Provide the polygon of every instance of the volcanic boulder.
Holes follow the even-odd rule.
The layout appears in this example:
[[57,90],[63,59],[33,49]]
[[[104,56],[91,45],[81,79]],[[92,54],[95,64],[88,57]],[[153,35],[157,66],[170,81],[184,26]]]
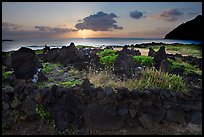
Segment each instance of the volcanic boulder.
[[14,52],[11,56],[12,60],[11,61],[12,68],[13,66],[14,73],[18,79],[32,79],[34,74],[36,74],[38,68],[41,67],[42,67],[42,65],[38,60],[37,56],[33,50],[28,48],[22,47],[19,50]]
[[114,63],[114,68],[115,74],[120,75],[118,76],[122,77],[126,76],[128,78],[132,77],[132,73],[133,74],[136,67],[137,66],[132,57],[132,56],[126,54],[122,52],[119,52],[119,53]]
[[162,61],[167,59],[167,55],[165,51],[165,46],[161,46],[163,47],[159,47],[161,48],[157,51],[159,52],[156,52],[154,56],[153,63],[156,69],[159,69],[160,66]]

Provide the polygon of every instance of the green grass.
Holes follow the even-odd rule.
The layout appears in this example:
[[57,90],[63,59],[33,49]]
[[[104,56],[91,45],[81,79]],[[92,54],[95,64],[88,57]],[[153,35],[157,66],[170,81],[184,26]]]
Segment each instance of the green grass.
[[2,80],[4,80],[8,78],[13,72],[14,71],[8,71],[2,70]]
[[57,64],[51,63],[45,62],[47,63],[43,63],[43,69],[42,69],[45,74],[49,74],[51,72],[55,69],[63,66],[61,64]]
[[196,73],[200,75],[202,74],[202,71],[198,68],[197,67],[190,64],[182,61],[178,59],[175,61],[173,59],[169,59],[169,58],[166,60],[170,61],[171,65],[170,66],[170,70],[172,70],[176,68],[179,68],[183,66],[185,68],[185,72],[187,73],[191,73],[192,72]]
[[150,67],[153,65],[153,57],[147,56],[132,56],[134,61],[138,64]]
[[104,65],[106,69],[108,69],[112,67],[114,63],[116,58],[117,58],[118,55],[117,55],[115,50],[114,50],[104,49],[106,50],[97,53],[97,54],[100,58],[100,63]]
[[44,49],[43,51],[43,49],[39,49],[35,50],[35,53],[38,54],[43,54]]
[[63,81],[56,84],[56,85],[64,87],[73,87],[77,85],[80,85],[81,83],[81,81],[77,80],[70,80],[68,81]]

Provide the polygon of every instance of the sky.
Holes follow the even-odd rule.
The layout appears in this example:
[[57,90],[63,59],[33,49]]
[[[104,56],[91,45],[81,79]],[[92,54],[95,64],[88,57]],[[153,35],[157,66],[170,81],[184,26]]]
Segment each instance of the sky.
[[2,39],[15,39],[50,38],[163,38],[166,34],[179,25],[194,18],[198,15],[202,15],[202,2],[2,2]]

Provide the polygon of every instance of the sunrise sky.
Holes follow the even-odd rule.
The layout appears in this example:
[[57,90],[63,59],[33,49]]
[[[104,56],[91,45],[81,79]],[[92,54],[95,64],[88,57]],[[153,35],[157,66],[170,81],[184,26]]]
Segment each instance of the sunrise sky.
[[83,2],[37,2],[2,2],[2,39],[15,39],[38,38],[96,38],[100,37],[121,38],[162,38],[170,31],[182,23],[195,18],[197,15],[202,14],[202,2]]

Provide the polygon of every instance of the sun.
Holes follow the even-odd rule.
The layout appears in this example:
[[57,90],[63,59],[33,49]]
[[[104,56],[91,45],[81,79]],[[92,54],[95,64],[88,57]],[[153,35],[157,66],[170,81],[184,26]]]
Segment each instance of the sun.
[[82,39],[86,39],[89,35],[90,37],[91,32],[88,30],[80,30],[79,33],[79,37],[84,38]]

